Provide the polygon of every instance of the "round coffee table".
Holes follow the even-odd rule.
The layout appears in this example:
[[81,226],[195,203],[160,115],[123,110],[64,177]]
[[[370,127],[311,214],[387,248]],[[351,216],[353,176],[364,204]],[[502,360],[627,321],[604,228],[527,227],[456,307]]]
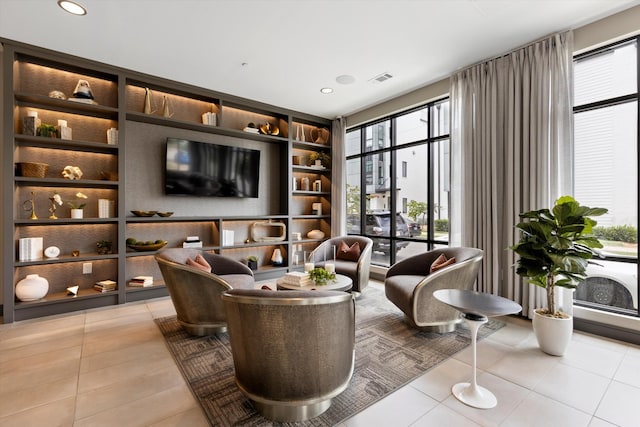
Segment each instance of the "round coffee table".
[[455,384],[452,388],[453,395],[462,402],[473,407],[483,409],[489,409],[497,406],[497,400],[493,393],[477,384],[476,377],[476,347],[477,333],[480,326],[488,321],[487,317],[501,316],[520,312],[523,308],[515,302],[499,296],[467,290],[451,289],[442,289],[434,292],[433,296],[440,301],[462,312],[463,316],[469,327],[472,341],[472,382],[468,382]]
[[353,284],[352,279],[344,275],[336,274],[336,278],[335,281],[329,281],[326,285],[318,286],[314,284],[302,286],[298,286],[286,283],[284,283],[284,278],[279,278],[276,282],[279,289],[298,290],[331,290],[348,291],[352,289]]

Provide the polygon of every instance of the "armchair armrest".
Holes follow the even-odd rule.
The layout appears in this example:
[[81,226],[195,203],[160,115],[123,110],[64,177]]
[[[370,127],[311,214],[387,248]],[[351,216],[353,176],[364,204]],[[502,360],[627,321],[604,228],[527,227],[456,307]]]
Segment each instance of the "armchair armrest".
[[253,271],[246,265],[240,262],[225,256],[211,253],[204,253],[203,256],[211,266],[212,271],[211,272],[217,275],[238,274],[245,274],[253,276]]

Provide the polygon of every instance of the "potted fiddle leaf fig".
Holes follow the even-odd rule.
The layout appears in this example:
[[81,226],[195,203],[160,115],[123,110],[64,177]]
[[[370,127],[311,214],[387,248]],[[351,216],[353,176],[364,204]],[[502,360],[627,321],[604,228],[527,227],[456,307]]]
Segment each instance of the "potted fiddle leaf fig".
[[563,354],[569,342],[573,328],[573,320],[570,315],[556,309],[555,287],[574,289],[586,280],[586,269],[593,256],[598,253],[594,250],[603,246],[592,234],[593,228],[597,223],[592,217],[604,215],[608,210],[604,208],[592,208],[580,205],[576,200],[569,196],[563,196],[558,199],[552,209],[543,209],[526,212],[519,215],[524,221],[515,226],[522,232],[519,242],[511,248],[519,257],[516,263],[516,273],[521,276],[527,278],[527,282],[546,289],[547,307],[534,310],[533,327],[541,349],[546,353],[559,356]]

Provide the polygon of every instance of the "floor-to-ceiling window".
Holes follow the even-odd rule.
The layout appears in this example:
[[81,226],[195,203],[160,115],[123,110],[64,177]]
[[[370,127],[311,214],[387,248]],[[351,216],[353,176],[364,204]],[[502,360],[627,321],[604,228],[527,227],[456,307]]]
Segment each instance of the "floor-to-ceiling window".
[[575,294],[576,304],[608,311],[613,311],[638,316],[638,252],[637,248],[638,226],[638,88],[639,71],[638,44],[640,36],[576,56],[574,62],[574,124],[575,138],[574,161],[574,196],[581,204],[608,208],[608,214],[599,218],[595,233],[604,245],[602,252],[604,258],[596,261],[599,265],[589,266],[587,282],[578,288]]
[[348,129],[346,138],[347,176],[346,195],[347,233],[359,234],[372,238],[374,242],[372,263],[388,267],[403,258],[438,247],[447,246],[449,239],[449,100],[441,100],[370,123]]

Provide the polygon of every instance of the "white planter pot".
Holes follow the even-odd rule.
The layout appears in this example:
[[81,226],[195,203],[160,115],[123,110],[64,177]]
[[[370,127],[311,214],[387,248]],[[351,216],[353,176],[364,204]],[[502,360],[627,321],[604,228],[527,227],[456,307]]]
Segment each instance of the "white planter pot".
[[538,314],[538,310],[534,310],[533,325],[534,332],[541,350],[548,354],[556,356],[562,356],[567,348],[572,336],[573,326],[573,317],[565,318],[554,318]]
[[82,219],[83,217],[83,209],[71,209],[71,218],[76,219]]
[[21,301],[34,301],[42,298],[48,293],[49,285],[48,280],[36,274],[30,274],[16,284],[15,293],[16,297]]

